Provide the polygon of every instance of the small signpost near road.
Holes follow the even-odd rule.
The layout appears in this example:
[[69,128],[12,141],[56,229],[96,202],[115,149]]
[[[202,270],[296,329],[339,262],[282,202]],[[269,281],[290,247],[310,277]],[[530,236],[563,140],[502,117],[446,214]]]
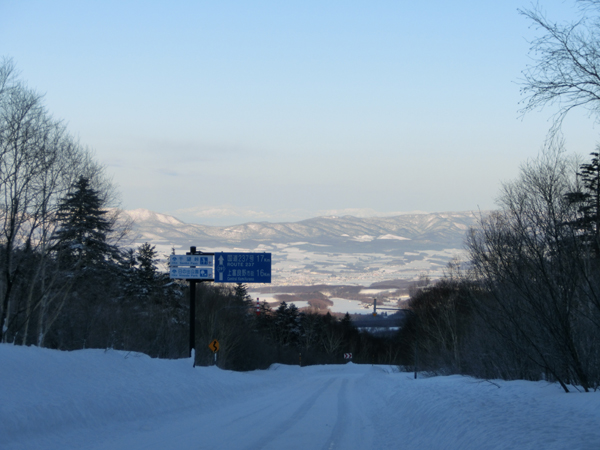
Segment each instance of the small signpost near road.
[[[197,252],[193,245],[185,255],[170,255],[170,279],[184,279],[190,282],[190,322],[189,355],[191,357],[195,348],[195,282],[211,281],[223,283],[271,283],[271,253],[229,253],[221,252],[215,257],[214,253]],[[220,343],[215,339],[208,345],[215,355],[215,362]],[[257,315],[260,312],[257,304]]]
[[217,364],[217,352],[218,352],[220,347],[219,345],[219,341],[216,339],[214,339],[208,346],[210,350],[214,353],[214,361],[215,367]]
[[352,359],[352,353],[345,353],[344,355],[344,359]]

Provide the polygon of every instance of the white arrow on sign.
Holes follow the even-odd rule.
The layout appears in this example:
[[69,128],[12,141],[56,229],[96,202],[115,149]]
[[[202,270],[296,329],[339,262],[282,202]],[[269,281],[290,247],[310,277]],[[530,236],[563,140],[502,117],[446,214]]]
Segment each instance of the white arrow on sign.
[[222,281],[223,279],[223,274],[225,269],[224,264],[224,258],[222,254],[221,254],[218,259],[218,262],[219,264],[216,269],[219,273],[219,281]]

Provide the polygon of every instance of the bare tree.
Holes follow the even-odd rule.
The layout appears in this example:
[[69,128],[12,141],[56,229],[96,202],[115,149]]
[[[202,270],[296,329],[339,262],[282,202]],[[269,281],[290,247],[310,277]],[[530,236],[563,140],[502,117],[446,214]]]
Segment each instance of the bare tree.
[[32,208],[38,194],[36,179],[47,170],[48,159],[43,144],[53,126],[40,103],[40,97],[34,93],[23,88],[5,89],[1,103],[0,118],[2,135],[0,139],[0,232],[5,246],[2,276],[3,287],[0,321],[1,326],[0,337],[6,332],[9,318],[11,294],[15,285],[15,278],[18,273],[19,262],[15,250],[23,241],[30,230],[28,213]]
[[551,374],[568,391],[566,385],[571,382],[581,385],[586,391],[600,383],[594,347],[599,345],[600,313],[596,271],[589,254],[583,247],[576,228],[572,226],[577,216],[577,211],[568,200],[566,194],[572,191],[575,180],[575,171],[567,159],[556,149],[523,166],[518,180],[505,185],[500,199],[501,211],[481,220],[480,226],[472,231],[468,239],[468,245],[475,272],[489,294],[482,306],[489,324],[503,338],[540,369]]
[[[104,175],[102,167],[93,160],[91,153],[70,136],[62,123],[52,118],[43,105],[42,97],[19,81],[12,60],[5,59],[0,62],[0,301],[0,341],[6,341],[8,334],[15,340],[17,330],[22,333],[21,339],[24,344],[30,331],[31,319],[36,315],[40,334],[50,322],[46,321],[50,305],[65,286],[66,279],[50,269],[49,240],[56,222],[55,217],[59,200],[65,195],[79,176],[85,175],[99,188],[108,202],[114,197],[114,191]],[[56,289],[59,282],[63,285]]]
[[577,22],[560,24],[550,21],[538,5],[530,9],[520,10],[520,13],[532,21],[533,25],[542,31],[543,35],[531,42],[530,53],[536,63],[523,70],[522,93],[526,98],[523,113],[550,105],[558,105],[558,110],[554,115],[549,137],[555,138],[565,117],[573,108],[586,107],[596,120],[600,119],[600,2],[595,0],[579,0],[578,3],[585,12]]

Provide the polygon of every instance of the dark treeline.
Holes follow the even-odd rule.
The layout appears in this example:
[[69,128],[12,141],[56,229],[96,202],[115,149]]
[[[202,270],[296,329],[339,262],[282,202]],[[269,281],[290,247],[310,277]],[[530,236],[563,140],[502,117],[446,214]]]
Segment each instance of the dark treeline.
[[[109,214],[105,208],[114,200],[114,192],[101,167],[93,161],[90,152],[72,137],[61,122],[56,120],[46,111],[39,95],[25,86],[16,76],[15,68],[10,60],[1,60],[0,65],[0,342],[10,342],[44,344],[48,332],[59,318],[61,312],[81,290],[81,280],[100,276],[92,267],[100,268],[99,258],[112,257],[109,242],[117,239],[114,214]],[[84,205],[99,222],[95,224],[86,223],[81,211],[75,211],[77,194],[84,194],[96,204]],[[75,230],[78,225],[91,229],[95,227],[94,236],[87,235],[87,230]],[[101,242],[105,247],[92,248]]]
[[479,225],[466,237],[470,260],[462,273],[453,269],[447,278],[416,293],[410,300],[412,315],[403,331],[405,343],[414,346],[418,351],[421,366],[430,370],[464,373],[486,378],[545,380],[557,382],[568,392],[571,385],[586,391],[600,387],[600,165],[598,152],[591,153],[591,159],[583,163],[567,158],[562,151],[561,124],[572,109],[583,107],[598,121],[600,93],[600,2],[596,0],[576,0],[582,17],[570,23],[549,20],[539,4],[521,12],[542,35],[531,42],[532,63],[523,71],[522,92],[525,97],[523,113],[548,106],[557,107],[542,156],[523,165],[518,179],[504,185],[499,200],[500,210],[480,220]]
[[214,339],[219,340],[218,365],[223,368],[238,370],[248,370],[267,367],[273,363],[304,365],[344,363],[344,353],[352,353],[352,361],[358,363],[396,364],[402,347],[391,337],[380,337],[358,331],[347,314],[341,320],[329,314],[320,314],[316,312],[301,312],[292,304],[281,303],[275,310],[265,303],[260,304],[260,313],[256,314],[256,305],[246,293],[246,287],[242,285],[221,287],[213,284],[202,284],[197,290],[196,363],[203,365],[213,364],[213,354],[207,345]]
[[[29,88],[18,78],[12,60],[0,60],[0,342],[64,349],[111,348],[144,352],[155,357],[176,358],[188,356],[189,292],[186,283],[172,281],[158,270],[155,248],[147,243],[134,250],[123,247],[128,225],[119,221],[114,189],[89,151],[68,133],[64,124],[53,118],[45,108],[41,96]],[[197,293],[197,360],[201,365],[213,362],[207,344],[214,339],[221,341],[220,367],[244,370],[267,366],[273,363],[306,364],[342,362],[344,352],[352,352],[356,362],[393,362],[392,351],[381,351],[387,344],[380,339],[359,333],[351,324],[348,316],[343,320],[327,315],[301,313],[292,305],[283,304],[273,312],[264,304],[258,317],[250,304],[244,287],[201,285]]]
[[115,190],[90,152],[68,133],[64,124],[52,117],[44,107],[41,96],[29,88],[18,78],[12,60],[0,60],[0,342],[68,349],[91,347],[133,348],[157,356],[172,356],[184,352],[181,343],[187,327],[182,300],[182,289],[157,271],[154,248],[146,244],[135,250],[126,250],[119,245],[128,228],[118,217],[118,210],[114,208]]
[[461,272],[458,264],[451,265],[447,278],[414,292],[410,300],[411,314],[402,332],[404,344],[418,347],[420,368],[445,373],[462,373],[484,378],[547,380],[560,383],[565,391],[570,391],[568,385],[575,385],[586,391],[600,387],[600,165],[597,153],[592,153],[591,161],[578,166],[558,151],[550,151],[522,167],[520,178],[505,185],[500,200],[501,210],[481,219],[479,226],[471,230],[467,242],[470,259]]

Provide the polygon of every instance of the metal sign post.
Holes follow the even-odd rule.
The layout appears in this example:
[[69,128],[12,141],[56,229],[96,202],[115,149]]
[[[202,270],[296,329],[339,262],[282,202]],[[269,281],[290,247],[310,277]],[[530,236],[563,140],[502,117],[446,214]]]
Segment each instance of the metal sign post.
[[214,339],[208,346],[210,350],[212,350],[214,354],[214,365],[217,366],[217,354],[219,350],[220,346],[219,341],[216,339]]
[[[195,288],[196,280],[189,280],[190,286],[190,315],[189,319],[190,323],[189,330],[189,357],[192,357],[193,351],[195,348],[195,297]],[[195,368],[195,359],[192,364]]]
[[[170,255],[170,279],[186,279],[190,284],[190,318],[189,357],[191,357],[195,348],[195,312],[196,282],[211,281],[225,283],[271,283],[271,253],[228,253],[220,252],[215,258],[215,253],[196,252],[196,246],[191,246],[186,255]],[[212,346],[211,349],[215,354],[215,363],[218,350],[218,341],[214,340],[211,345],[216,342],[216,351]],[[261,314],[257,298],[257,315]],[[215,279],[215,270],[218,275]]]
[[[213,281],[213,273],[214,253],[209,253],[197,252],[195,246],[191,246],[190,251],[183,255],[170,255],[170,279],[186,279],[190,284],[190,289],[189,344],[189,357],[191,357],[195,348],[195,312],[196,282],[209,281]],[[195,360],[193,364],[195,367]]]

